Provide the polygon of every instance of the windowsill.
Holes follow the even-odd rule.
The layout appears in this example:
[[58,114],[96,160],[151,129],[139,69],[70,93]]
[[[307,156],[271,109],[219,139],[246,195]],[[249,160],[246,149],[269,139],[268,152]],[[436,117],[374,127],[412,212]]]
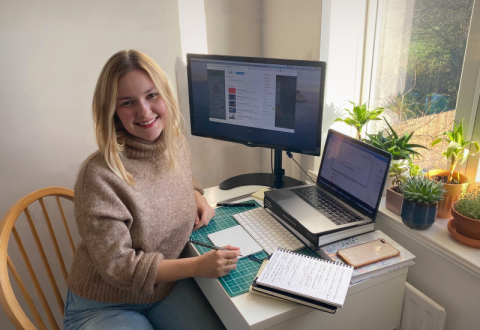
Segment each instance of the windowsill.
[[[400,216],[392,212],[385,207],[385,197],[382,198],[376,220],[378,222],[383,222],[437,254],[453,263],[480,279],[480,249],[472,248],[459,243],[452,237],[448,231],[447,226],[449,219],[437,218],[432,227],[425,230],[416,230],[408,228],[402,221]],[[315,179],[318,171],[310,170],[308,171]]]
[[463,245],[458,242],[452,237],[448,231],[447,226],[449,219],[437,218],[434,224],[429,228],[425,230],[416,230],[408,228],[402,221],[401,217],[388,210],[385,206],[385,198],[383,196],[376,219],[377,223],[382,221],[422,245],[477,277],[480,278],[480,250]]

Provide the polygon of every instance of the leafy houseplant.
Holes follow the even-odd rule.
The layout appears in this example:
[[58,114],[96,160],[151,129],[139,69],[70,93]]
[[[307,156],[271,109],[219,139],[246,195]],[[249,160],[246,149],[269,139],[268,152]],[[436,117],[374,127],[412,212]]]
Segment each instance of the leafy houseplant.
[[[383,118],[389,128],[384,131],[380,131],[375,135],[367,134],[366,142],[391,154],[393,161],[391,166],[396,163],[406,163],[406,161],[410,162],[416,157],[418,158],[422,155],[413,148],[418,148],[429,149],[422,145],[409,143],[414,133],[413,130],[410,134],[404,133],[402,137],[395,131],[385,118]],[[390,180],[386,183],[383,195],[386,195],[387,191],[394,183]]]
[[[445,132],[441,135],[446,135],[446,138],[438,138],[431,143],[432,147],[442,141],[445,141],[449,143],[447,150],[442,153],[447,159],[450,163],[450,171],[448,176],[447,183],[451,183],[454,178],[454,171],[457,164],[461,159],[460,165],[464,163],[470,156],[474,156],[480,149],[479,143],[475,141],[464,141],[463,132],[463,118],[458,127],[455,122],[452,131]],[[466,147],[472,144],[475,146],[476,152],[471,154],[469,148]]]
[[411,177],[421,176],[424,175],[424,172],[422,168],[418,165],[414,164],[411,161],[409,164],[409,173]]
[[403,174],[409,170],[409,164],[402,164],[394,163],[393,165],[392,163],[389,172],[389,177],[393,178],[392,183],[393,186],[398,186],[405,182],[406,179]]
[[407,178],[405,174],[409,174],[411,178],[423,175],[423,170],[420,166],[413,164],[411,159],[408,164],[400,164],[392,163],[389,172],[389,177],[393,178],[392,182],[393,186],[387,189],[386,194],[386,208],[390,210],[396,214],[401,215],[401,211],[403,202],[403,196],[400,190],[400,186],[405,183]]
[[412,148],[421,148],[429,150],[425,146],[417,144],[413,144],[409,143],[409,142],[415,132],[411,132],[410,134],[405,133],[401,138],[388,122],[384,117],[384,119],[390,129],[385,131],[389,136],[383,136],[384,131],[380,131],[375,135],[367,134],[368,138],[366,142],[376,147],[386,151],[392,154],[392,160],[398,160],[407,159],[412,160],[412,158],[421,156],[422,155]]
[[[449,143],[447,150],[442,153],[450,163],[450,170],[432,170],[427,173],[428,178],[435,178],[446,183],[445,187],[446,191],[443,201],[438,204],[438,216],[444,218],[450,218],[453,203],[457,200],[464,186],[468,184],[468,177],[454,171],[457,164],[460,160],[460,165],[467,160],[467,158],[476,154],[480,149],[478,142],[472,141],[465,141],[463,135],[463,119],[458,126],[455,122],[453,129],[442,134],[443,138],[438,138],[432,142],[432,147],[441,141],[445,141]],[[476,149],[476,153],[471,153],[467,147],[472,144]]]
[[452,207],[452,213],[457,233],[465,237],[476,240],[480,240],[480,189],[478,188],[469,192],[464,189],[458,200]]
[[409,167],[408,164],[404,164],[392,163],[390,167],[389,173],[389,177],[393,178],[392,183],[393,187],[388,187],[386,191],[386,208],[398,215],[400,215],[403,201],[403,196],[400,191],[399,186],[405,182],[405,178],[404,173],[408,171]]
[[351,117],[345,118],[336,118],[333,122],[343,122],[348,125],[354,127],[357,131],[357,139],[361,141],[361,133],[363,128],[369,121],[374,120],[382,120],[378,116],[384,111],[384,107],[378,107],[374,109],[367,108],[367,102],[361,105],[357,105],[353,102],[349,101],[353,106],[353,110],[345,109]]
[[404,198],[401,213],[402,221],[409,227],[413,229],[425,229],[431,226],[435,221],[437,210],[437,202],[443,199],[444,187],[444,183],[435,181],[423,176],[419,176],[406,179],[404,184],[399,186]]

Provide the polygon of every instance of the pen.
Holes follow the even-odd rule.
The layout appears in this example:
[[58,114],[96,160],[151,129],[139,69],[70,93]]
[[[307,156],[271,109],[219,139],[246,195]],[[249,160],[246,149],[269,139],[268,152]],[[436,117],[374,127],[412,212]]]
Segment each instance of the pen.
[[208,244],[198,241],[191,239],[187,240],[191,243],[201,246],[209,248],[215,250],[219,250],[228,251],[230,250],[226,249],[216,246]]
[[250,255],[249,254],[248,258],[253,261],[255,261],[261,264],[263,263],[263,260],[255,257],[256,256]]
[[235,207],[237,206],[238,207],[244,206],[245,207],[251,207],[256,206],[255,203],[217,203],[217,206]]

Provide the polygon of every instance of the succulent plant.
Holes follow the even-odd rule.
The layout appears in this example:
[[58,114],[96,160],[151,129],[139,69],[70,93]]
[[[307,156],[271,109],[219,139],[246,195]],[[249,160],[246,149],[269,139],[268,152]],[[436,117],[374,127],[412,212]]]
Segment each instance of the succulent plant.
[[404,184],[400,186],[401,191],[405,199],[415,202],[423,204],[433,204],[438,202],[442,200],[445,192],[444,187],[444,183],[435,181],[423,176],[414,177],[406,179]]

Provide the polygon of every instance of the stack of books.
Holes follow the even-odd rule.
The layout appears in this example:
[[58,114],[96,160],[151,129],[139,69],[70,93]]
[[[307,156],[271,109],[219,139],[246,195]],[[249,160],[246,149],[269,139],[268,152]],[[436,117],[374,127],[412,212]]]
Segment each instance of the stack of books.
[[388,243],[401,252],[399,256],[387,259],[362,267],[353,270],[351,284],[356,284],[381,275],[398,270],[402,268],[414,265],[414,260],[415,256],[381,231],[377,230],[372,232],[348,238],[326,245],[320,247],[316,251],[323,259],[342,264],[346,264],[337,254],[338,250],[348,248],[365,243],[380,239],[384,239]]

